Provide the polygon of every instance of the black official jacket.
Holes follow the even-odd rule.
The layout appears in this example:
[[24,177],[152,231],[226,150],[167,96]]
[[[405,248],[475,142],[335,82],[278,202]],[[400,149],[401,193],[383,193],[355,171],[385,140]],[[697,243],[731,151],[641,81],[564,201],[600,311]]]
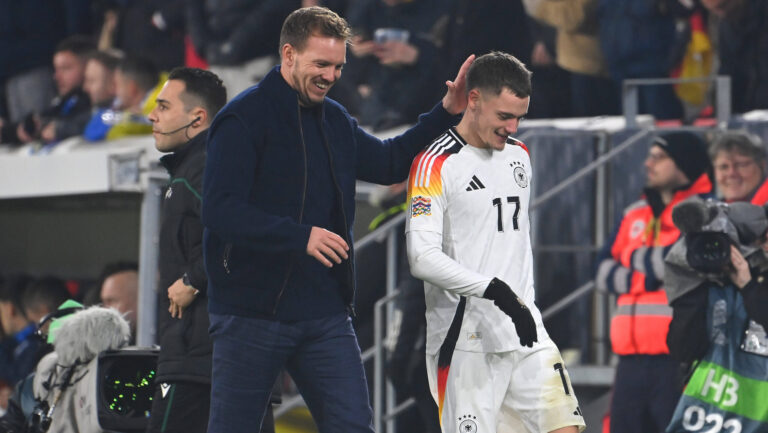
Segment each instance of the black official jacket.
[[[161,162],[170,173],[170,182],[163,199],[159,252],[158,318],[157,322],[158,338],[161,348],[158,362],[157,381],[162,382],[187,381],[210,384],[212,347],[208,332],[209,322],[207,308],[207,279],[204,268],[202,250],[203,227],[200,220],[202,180],[205,161],[205,146],[207,133],[203,131],[175,152],[162,157]],[[184,311],[181,319],[170,317],[167,288],[186,273],[191,285],[200,291],[196,298]]]

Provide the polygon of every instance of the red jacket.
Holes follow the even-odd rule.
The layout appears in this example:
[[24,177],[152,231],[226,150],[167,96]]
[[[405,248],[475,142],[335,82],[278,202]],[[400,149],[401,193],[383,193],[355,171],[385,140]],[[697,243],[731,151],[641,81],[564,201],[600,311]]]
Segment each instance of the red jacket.
[[760,206],[762,206],[768,203],[768,179],[766,179],[758,188],[754,195],[750,201],[750,203]]

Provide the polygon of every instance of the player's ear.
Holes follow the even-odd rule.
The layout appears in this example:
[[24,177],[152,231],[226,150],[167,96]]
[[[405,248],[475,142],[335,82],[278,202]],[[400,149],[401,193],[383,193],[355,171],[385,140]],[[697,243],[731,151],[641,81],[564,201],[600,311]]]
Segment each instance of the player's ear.
[[475,88],[468,91],[468,108],[472,109],[476,108],[481,98],[481,94],[479,90]]

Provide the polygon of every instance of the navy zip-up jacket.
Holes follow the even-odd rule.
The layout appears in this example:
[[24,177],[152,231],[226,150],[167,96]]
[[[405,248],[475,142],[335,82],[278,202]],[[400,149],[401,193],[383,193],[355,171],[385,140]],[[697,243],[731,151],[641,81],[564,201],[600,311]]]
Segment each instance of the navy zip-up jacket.
[[[207,157],[203,188],[204,259],[208,278],[209,312],[254,317],[274,316],[298,256],[305,255],[311,227],[303,221],[307,197],[307,154],[304,135],[312,132],[302,130],[297,92],[284,81],[278,65],[260,83],[237,96],[220,111],[209,130]],[[336,195],[327,199],[334,200],[339,220],[332,224],[344,230],[339,233],[352,248],[352,231],[355,209],[355,179],[382,184],[397,183],[407,177],[411,161],[423,147],[459,120],[438,104],[430,113],[420,116],[418,124],[400,136],[383,141],[366,133],[340,104],[326,97],[320,111],[320,140],[328,152]],[[351,248],[348,259],[333,267],[331,275],[338,280],[347,309],[352,313],[355,293],[354,252]]]

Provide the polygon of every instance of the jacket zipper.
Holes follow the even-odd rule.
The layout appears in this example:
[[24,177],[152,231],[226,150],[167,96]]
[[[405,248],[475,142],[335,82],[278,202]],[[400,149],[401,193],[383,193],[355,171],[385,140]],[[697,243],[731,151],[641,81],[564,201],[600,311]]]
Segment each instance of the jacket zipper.
[[323,141],[328,154],[332,177],[338,196],[339,208],[340,206],[344,230],[343,237],[347,242],[350,247],[349,256],[347,263],[347,275],[349,287],[352,291],[352,295],[347,306],[350,316],[355,317],[356,315],[353,302],[354,296],[354,279],[352,271],[352,256],[354,253],[353,245],[351,239],[347,239],[349,231],[344,207],[343,192],[340,187],[335,173],[333,157],[331,149],[323,127],[324,117],[324,111],[323,111],[320,125]]
[[[307,162],[306,145],[304,140],[304,136],[301,115],[301,108],[297,97],[297,115],[299,128],[299,132],[303,155],[304,169],[304,179],[300,212],[298,218],[298,223],[301,224],[303,217],[303,213],[305,205],[307,187],[308,169]],[[276,314],[277,308],[290,276],[295,260],[295,253],[291,256],[291,260],[289,266],[272,310],[272,315]]]

